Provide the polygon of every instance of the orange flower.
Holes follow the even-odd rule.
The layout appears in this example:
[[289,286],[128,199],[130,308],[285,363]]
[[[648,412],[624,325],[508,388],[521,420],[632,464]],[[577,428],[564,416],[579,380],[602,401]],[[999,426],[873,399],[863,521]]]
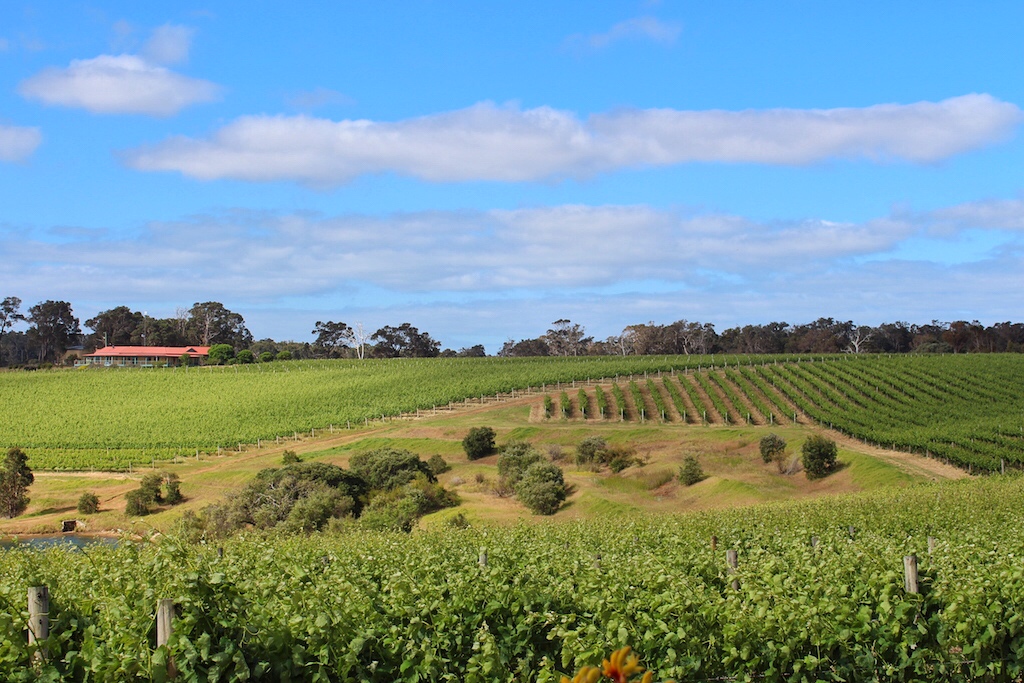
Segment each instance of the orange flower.
[[628,683],[633,674],[644,671],[644,667],[640,664],[639,659],[635,654],[631,654],[631,648],[628,646],[612,653],[610,657],[602,662],[602,671],[603,675],[616,683]]
[[567,677],[563,676],[561,679],[561,683],[597,683],[601,676],[601,670],[597,667],[589,666],[585,666],[578,671],[571,681]]
[[[601,668],[590,666],[582,667],[571,681],[568,677],[563,676],[560,683],[597,683],[601,680],[607,679],[615,683],[631,683],[630,678],[635,674],[642,672],[646,669],[641,665],[637,656],[631,653],[631,648],[627,646],[612,653],[609,659],[603,660]],[[653,683],[653,675],[652,671],[646,671],[638,683]]]

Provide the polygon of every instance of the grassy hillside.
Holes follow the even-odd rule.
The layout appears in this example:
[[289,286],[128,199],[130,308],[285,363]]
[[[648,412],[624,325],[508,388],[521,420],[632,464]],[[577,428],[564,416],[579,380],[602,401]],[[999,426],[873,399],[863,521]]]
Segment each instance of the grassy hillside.
[[31,452],[36,469],[127,471],[128,467],[203,452],[210,452],[320,430],[360,425],[384,417],[440,408],[469,399],[479,402],[535,387],[622,374],[701,367],[708,359],[677,357],[631,357],[625,358],[467,359],[425,359],[304,361],[223,367],[152,369],[87,369],[0,373],[0,447],[18,446]]
[[[546,393],[551,400],[551,417],[562,419],[652,421],[683,425],[782,425],[813,421],[866,441],[989,471],[1024,463],[1024,355],[1019,354],[929,357],[828,356],[804,357],[672,357],[394,360],[302,362],[192,369],[96,370],[0,373],[0,447],[18,446],[30,452],[35,469],[128,471],[129,467],[242,447],[322,431],[334,432],[400,414],[432,414],[463,402],[482,403],[512,399],[526,392]],[[611,378],[599,395],[590,380]],[[578,392],[584,383],[584,403]]]
[[[867,357],[837,356],[790,362],[746,362],[743,358],[729,366],[623,379],[608,387],[548,393],[550,409],[544,416],[557,419],[602,420],[707,425],[751,425],[772,426],[813,423],[883,447],[938,459],[972,470],[995,472],[1024,465],[1024,355],[1011,355]],[[607,408],[601,408],[603,394]]]
[[[32,502],[25,516],[0,522],[0,532],[53,532],[61,519],[79,518],[92,529],[124,529],[144,533],[151,528],[168,529],[185,510],[198,510],[237,491],[261,468],[280,466],[283,449],[294,449],[301,457],[347,466],[352,454],[384,446],[410,449],[425,459],[440,453],[453,467],[440,479],[461,496],[462,506],[424,518],[422,527],[441,527],[452,514],[462,513],[473,522],[539,521],[514,499],[495,495],[497,455],[468,462],[460,442],[472,426],[490,426],[497,431],[499,446],[511,439],[525,439],[545,452],[560,448],[565,458],[559,462],[573,491],[555,518],[566,520],[599,517],[622,518],[641,512],[666,513],[720,508],[774,501],[795,500],[964,476],[964,472],[935,461],[870,447],[835,433],[844,467],[829,478],[811,483],[801,473],[779,474],[775,466],[762,463],[757,443],[769,428],[743,425],[686,426],[669,422],[624,423],[617,420],[547,419],[540,416],[542,397],[536,394],[501,403],[465,406],[459,409],[347,431],[329,432],[217,456],[193,457],[159,465],[179,475],[187,503],[135,520],[124,515],[124,494],[136,487],[147,467],[131,473],[39,473],[30,491]],[[573,449],[584,437],[599,435],[611,443],[631,445],[644,463],[617,473],[577,468],[573,461]],[[675,476],[687,455],[696,455],[709,478],[689,488],[679,484]],[[796,458],[803,440],[817,429],[795,423],[771,429],[788,440],[790,457]],[[101,500],[100,514],[81,516],[74,511],[78,497],[84,490],[95,491]]]

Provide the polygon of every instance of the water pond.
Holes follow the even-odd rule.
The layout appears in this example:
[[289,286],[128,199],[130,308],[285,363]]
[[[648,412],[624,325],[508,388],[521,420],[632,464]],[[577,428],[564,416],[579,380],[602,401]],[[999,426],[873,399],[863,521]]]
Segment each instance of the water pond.
[[116,538],[76,534],[69,534],[33,536],[0,539],[0,548],[5,549],[17,547],[21,548],[25,547],[39,549],[43,549],[54,546],[65,545],[80,548],[98,544],[105,545],[116,545],[120,540]]

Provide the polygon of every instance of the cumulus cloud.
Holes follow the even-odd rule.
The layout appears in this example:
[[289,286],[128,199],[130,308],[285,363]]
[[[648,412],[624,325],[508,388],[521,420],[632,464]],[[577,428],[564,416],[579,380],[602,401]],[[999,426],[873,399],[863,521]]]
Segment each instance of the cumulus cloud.
[[703,162],[803,165],[834,159],[931,163],[1009,138],[1024,117],[1017,106],[980,93],[934,102],[820,110],[685,111],[668,109],[627,110],[593,115],[584,121],[571,113],[544,106],[526,110],[484,102],[465,109],[394,122],[362,120],[335,121],[307,116],[247,116],[235,120],[205,139],[178,137],[124,153],[127,165],[145,171],[176,171],[203,180],[227,178],[255,181],[293,180],[319,186],[343,183],[361,175],[390,172],[436,182],[488,180],[514,182],[585,176],[627,168]]
[[637,39],[650,41],[663,44],[670,44],[676,41],[681,31],[681,26],[676,23],[662,21],[652,16],[639,16],[617,23],[606,32],[587,35],[576,34],[567,38],[566,45],[572,48],[577,48],[584,46],[594,49],[603,49],[614,43],[626,40]]
[[0,124],[0,161],[22,161],[31,155],[43,140],[40,130],[34,127],[19,127]]
[[90,59],[74,60],[65,68],[48,68],[22,82],[18,88],[21,95],[47,104],[84,109],[94,113],[109,114],[142,114],[158,116],[171,116],[189,105],[216,100],[221,92],[219,86],[206,80],[192,78],[172,71],[161,65],[181,62],[187,58],[192,30],[181,26],[166,25],[156,29],[144,48],[142,54],[101,55]]

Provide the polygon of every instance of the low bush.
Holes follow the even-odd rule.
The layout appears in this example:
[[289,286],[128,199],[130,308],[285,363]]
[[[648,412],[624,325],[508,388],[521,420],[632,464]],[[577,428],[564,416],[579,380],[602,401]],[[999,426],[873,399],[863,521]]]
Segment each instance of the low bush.
[[812,435],[804,443],[802,447],[802,463],[808,479],[819,479],[827,476],[837,469],[837,448],[834,441],[819,435]]
[[787,444],[784,439],[775,434],[768,434],[760,439],[759,444],[759,448],[762,459],[765,464],[775,462],[780,473],[783,472],[786,459],[786,452]]
[[78,501],[77,510],[80,514],[96,514],[99,510],[99,499],[97,495],[91,492],[84,492],[80,497]]
[[142,489],[136,489],[128,492],[125,496],[126,505],[125,510],[125,514],[129,516],[144,516],[150,513],[149,505],[145,495]]
[[707,477],[704,473],[696,456],[686,456],[683,466],[679,469],[679,479],[682,484],[686,486],[691,486],[701,481]]
[[496,433],[491,427],[473,427],[463,440],[462,445],[468,459],[473,460],[485,457],[492,454],[495,449],[495,441]]
[[525,441],[510,441],[503,448],[497,464],[500,481],[506,488],[514,489],[521,479],[526,470],[535,463],[545,461],[544,456]]
[[567,496],[567,492],[562,471],[558,466],[548,462],[537,462],[527,468],[516,488],[517,499],[521,502],[535,514],[550,515],[556,513]]
[[427,465],[431,472],[436,476],[442,474],[451,470],[451,467],[440,454],[435,454],[427,461]]

